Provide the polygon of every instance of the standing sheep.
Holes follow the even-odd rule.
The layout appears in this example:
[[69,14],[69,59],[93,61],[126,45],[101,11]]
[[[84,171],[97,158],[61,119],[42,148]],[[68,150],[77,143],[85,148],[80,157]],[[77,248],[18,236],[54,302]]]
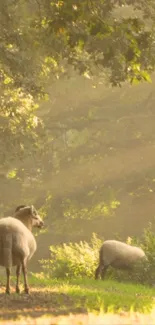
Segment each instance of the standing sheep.
[[123,269],[132,270],[136,263],[143,260],[147,260],[147,258],[144,252],[141,248],[129,245],[125,243],[119,241],[113,240],[108,240],[103,243],[103,244],[100,249],[99,254],[99,265],[96,270],[95,273],[95,277],[96,281],[99,277],[101,274],[101,278],[104,279],[105,274],[109,266],[111,266],[114,268],[119,269]]
[[7,279],[6,288],[6,293],[10,295],[10,270],[11,266],[17,266],[16,273],[17,278],[16,285],[16,293],[20,293],[19,284],[19,279],[21,268],[23,272],[24,280],[25,293],[29,294],[29,290],[27,278],[27,263],[31,258],[35,252],[37,247],[35,239],[31,231],[33,226],[35,227],[42,228],[44,224],[36,210],[33,206],[22,206],[17,207],[13,216],[14,217],[5,217],[0,220],[0,265],[6,268]]

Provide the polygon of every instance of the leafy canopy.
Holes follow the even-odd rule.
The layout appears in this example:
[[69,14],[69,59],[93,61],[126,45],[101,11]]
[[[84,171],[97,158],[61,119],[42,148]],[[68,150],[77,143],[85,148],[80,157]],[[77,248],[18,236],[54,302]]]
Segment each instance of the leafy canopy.
[[60,1],[56,0],[52,1],[48,0],[27,1],[15,0],[13,1],[7,0],[0,4],[0,27],[1,49],[0,53],[1,75],[2,81],[6,80],[5,75],[13,78],[16,87],[24,87],[24,90],[32,93],[41,90],[41,77],[47,75],[49,71],[58,76],[58,72],[64,72],[65,67],[62,67],[62,62],[73,64],[82,74],[87,72],[95,73],[99,69],[100,73],[104,68],[108,69],[109,80],[112,84],[116,85],[125,80],[136,78],[140,80],[149,78],[147,72],[154,70],[154,24],[155,6],[152,0],[146,2],[143,0],[138,1],[122,0],[117,1],[109,0],[97,0],[94,2],[90,0],[83,1],[77,0]]
[[0,78],[1,82],[0,89],[0,126],[1,164],[6,163],[8,151],[13,159],[21,153],[33,151],[34,147],[39,148],[37,135],[41,125],[34,115],[36,107],[35,99],[44,95],[47,87],[53,78],[59,78],[64,75],[68,74],[68,68],[70,64],[81,73],[90,78],[97,76],[101,79],[106,79],[115,87],[125,81],[135,82],[143,80],[150,81],[150,73],[155,69],[155,35],[154,28],[155,8],[154,1],[110,0],[69,0],[65,1],[51,0],[6,0],[0,2]]

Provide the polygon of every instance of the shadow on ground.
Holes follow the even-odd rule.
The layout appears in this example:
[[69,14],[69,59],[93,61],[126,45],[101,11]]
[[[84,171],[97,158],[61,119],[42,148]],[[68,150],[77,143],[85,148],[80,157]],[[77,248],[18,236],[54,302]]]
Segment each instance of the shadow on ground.
[[[27,294],[22,293],[18,295],[14,292],[14,288],[11,288],[12,294],[9,296],[5,294],[5,287],[1,287],[0,292],[0,319],[7,320],[16,319],[21,316],[22,317],[29,317],[33,318],[40,317],[46,314],[57,316],[60,315],[66,315],[70,313],[87,313],[86,308],[82,307],[75,306],[75,305],[71,297],[64,293],[59,293],[51,291],[46,290],[46,291],[41,288],[31,288],[31,292],[30,295],[25,295]],[[82,301],[81,304],[82,306]]]

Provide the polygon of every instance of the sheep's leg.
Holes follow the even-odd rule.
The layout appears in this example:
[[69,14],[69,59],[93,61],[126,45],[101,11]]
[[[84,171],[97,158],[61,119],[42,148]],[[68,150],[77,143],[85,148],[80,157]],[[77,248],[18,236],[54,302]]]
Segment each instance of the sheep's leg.
[[104,280],[105,274],[108,268],[108,266],[102,266],[101,273],[101,279]]
[[99,279],[100,272],[101,270],[101,266],[100,265],[96,268],[95,273],[95,280]]
[[10,294],[10,268],[6,268],[7,281],[6,286],[6,294]]
[[27,277],[27,272],[26,261],[23,261],[22,264],[22,268],[24,280],[25,292],[27,294],[29,294],[29,289]]
[[19,295],[20,291],[19,284],[19,279],[21,271],[21,265],[18,265],[16,271],[16,278],[17,276],[16,285],[16,293],[18,293]]
[[99,279],[99,275],[101,274],[101,279],[103,280],[107,269],[108,267],[109,266],[105,266],[102,264],[103,265],[100,264],[97,268],[95,272],[95,278],[96,280]]

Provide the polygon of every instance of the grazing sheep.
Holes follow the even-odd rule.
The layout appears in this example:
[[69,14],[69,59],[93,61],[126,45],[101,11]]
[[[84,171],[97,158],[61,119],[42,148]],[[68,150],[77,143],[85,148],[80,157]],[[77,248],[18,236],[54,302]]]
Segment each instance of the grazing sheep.
[[31,231],[33,226],[35,227],[42,228],[44,224],[36,210],[33,206],[27,206],[21,205],[16,208],[14,215],[0,219],[0,265],[6,268],[7,279],[6,288],[6,293],[10,295],[10,270],[11,266],[17,266],[16,273],[17,278],[16,285],[16,293],[20,293],[19,284],[19,278],[21,271],[21,267],[23,272],[24,280],[25,293],[29,294],[29,290],[27,278],[27,263],[31,258],[35,252],[37,247],[35,239]]
[[114,268],[119,269],[123,269],[132,270],[136,263],[143,260],[147,260],[147,258],[144,252],[141,248],[129,245],[125,243],[119,241],[113,240],[108,240],[103,243],[103,244],[100,249],[99,254],[99,265],[96,270],[95,273],[95,277],[96,281],[99,277],[101,274],[101,278],[104,279],[105,274],[109,266],[111,266]]

